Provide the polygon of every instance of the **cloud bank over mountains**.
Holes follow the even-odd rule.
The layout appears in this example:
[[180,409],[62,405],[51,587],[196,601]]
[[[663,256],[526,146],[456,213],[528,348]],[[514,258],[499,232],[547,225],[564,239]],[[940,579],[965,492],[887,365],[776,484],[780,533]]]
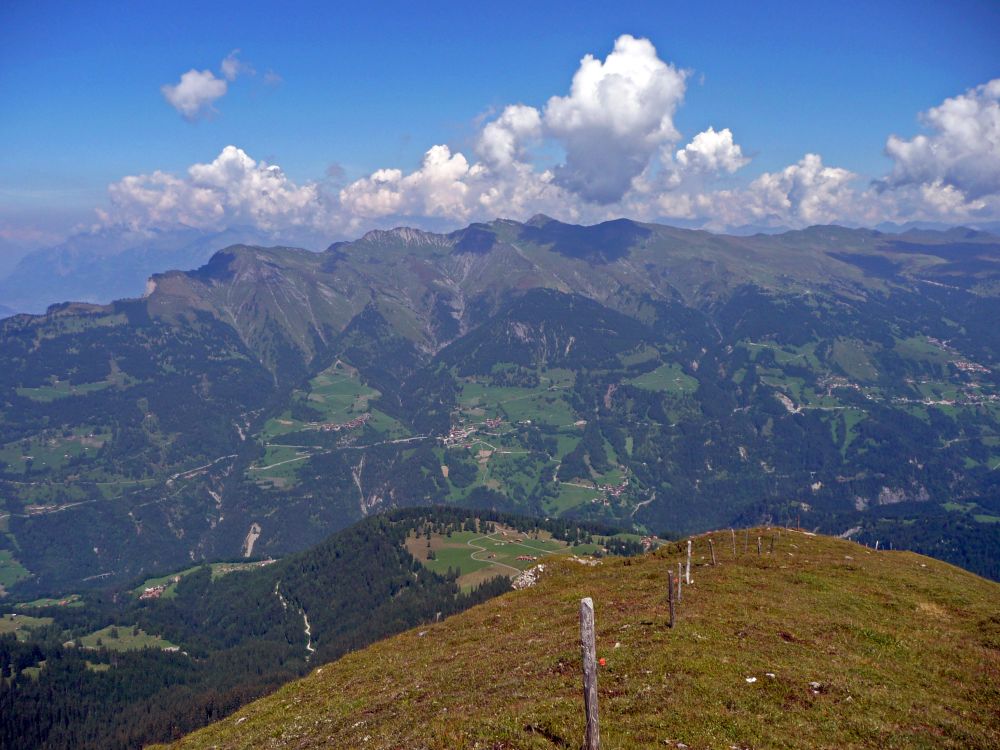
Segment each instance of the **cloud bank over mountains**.
[[295,185],[278,166],[256,161],[236,146],[227,146],[211,163],[191,165],[185,178],[158,171],[151,174],[126,177],[109,187],[110,209],[98,209],[98,215],[103,225],[121,225],[131,229],[192,227],[197,229],[216,230],[235,225],[251,226],[268,231],[291,227],[319,227],[327,225],[327,204],[317,184]]
[[[683,101],[690,72],[663,61],[650,41],[623,34],[603,61],[591,54],[583,57],[565,95],[552,95],[542,107],[511,103],[477,130],[467,154],[442,144],[430,146],[417,169],[382,168],[342,186],[320,181],[296,184],[276,165],[253,159],[237,146],[227,146],[212,162],[192,165],[183,177],[162,172],[126,177],[109,187],[109,206],[99,211],[100,223],[137,229],[183,227],[217,230],[238,224],[276,232],[288,227],[345,236],[373,226],[457,224],[503,216],[521,219],[540,211],[568,221],[593,222],[622,215],[650,221],[679,221],[718,230],[746,225],[796,227],[819,223],[876,224],[882,221],[988,221],[1000,219],[1000,78],[948,99],[919,116],[926,132],[909,139],[889,134],[884,153],[893,162],[888,174],[862,176],[823,161],[819,153],[807,153],[796,163],[733,185],[751,162],[731,130],[721,122],[685,140],[673,121]],[[233,53],[222,62],[219,78],[210,71],[188,70],[176,85],[162,87],[167,101],[189,120],[207,115],[235,77],[253,71]]]

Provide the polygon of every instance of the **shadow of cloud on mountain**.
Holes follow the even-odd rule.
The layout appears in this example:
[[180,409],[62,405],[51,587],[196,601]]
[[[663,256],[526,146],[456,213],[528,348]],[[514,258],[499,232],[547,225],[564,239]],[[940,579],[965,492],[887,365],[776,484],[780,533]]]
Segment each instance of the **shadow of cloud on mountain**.
[[583,226],[563,223],[542,215],[538,215],[525,224],[518,235],[520,240],[542,246],[548,246],[551,251],[567,257],[585,260],[592,264],[608,264],[627,256],[632,246],[651,235],[652,231],[628,219],[618,219],[591,226]]
[[467,228],[454,233],[448,236],[458,239],[455,245],[455,251],[480,255],[488,253],[497,243],[497,236],[486,224],[472,224]]

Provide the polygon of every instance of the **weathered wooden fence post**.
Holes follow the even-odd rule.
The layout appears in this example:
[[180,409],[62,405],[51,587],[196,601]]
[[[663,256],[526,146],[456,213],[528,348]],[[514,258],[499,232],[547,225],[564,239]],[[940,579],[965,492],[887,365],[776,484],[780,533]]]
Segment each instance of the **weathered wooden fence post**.
[[687,585],[691,585],[691,568],[692,546],[692,542],[689,538],[687,545],[686,578],[685,582]]
[[760,557],[761,553],[761,537],[758,536],[757,541],[757,548],[758,554]]
[[877,551],[879,550],[879,546],[880,540],[876,540],[875,550]]
[[709,543],[711,552],[712,565],[715,566],[716,564],[716,557],[714,547],[714,543],[712,539],[708,539]]
[[[668,570],[668,596],[669,618],[668,628],[673,628],[675,621],[675,608],[674,585],[673,572]],[[680,582],[678,578],[678,585]]]
[[775,538],[773,534],[772,533],[770,540],[770,544],[769,553],[773,553],[774,551]]
[[732,542],[733,556],[735,559],[737,555],[735,533],[735,530],[731,528]]
[[581,599],[580,608],[580,636],[583,660],[584,702],[586,718],[586,729],[583,749],[588,750],[599,750],[600,744],[598,711],[597,668],[595,624],[593,600],[589,597]]
[[677,595],[678,593],[677,600],[680,604],[682,597],[682,569],[683,567],[681,562],[678,562],[677,567]]

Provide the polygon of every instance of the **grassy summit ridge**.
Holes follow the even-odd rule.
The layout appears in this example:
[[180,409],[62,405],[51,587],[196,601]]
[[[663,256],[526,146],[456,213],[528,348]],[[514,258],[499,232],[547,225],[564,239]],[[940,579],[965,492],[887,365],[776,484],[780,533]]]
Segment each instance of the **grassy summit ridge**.
[[[874,551],[848,541],[783,530],[751,529],[746,554],[743,534],[738,531],[735,558],[729,531],[695,538],[694,584],[684,589],[676,628],[666,629],[666,575],[683,557],[680,543],[636,559],[608,558],[591,567],[569,559],[549,560],[537,586],[508,594],[435,625],[406,632],[316,669],[311,675],[176,743],[176,748],[578,748],[583,735],[577,616],[580,597],[594,597],[599,655],[607,660],[599,675],[602,747],[780,748],[859,747],[987,748],[1000,746],[1000,586],[949,565],[908,552]],[[719,565],[711,567],[707,539],[713,538]],[[757,556],[756,536],[763,537],[763,555]]]

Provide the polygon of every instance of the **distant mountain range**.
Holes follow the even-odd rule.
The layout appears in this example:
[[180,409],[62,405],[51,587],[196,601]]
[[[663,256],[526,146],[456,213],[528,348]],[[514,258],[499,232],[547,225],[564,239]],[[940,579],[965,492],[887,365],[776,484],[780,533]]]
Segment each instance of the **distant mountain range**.
[[[41,313],[51,304],[71,301],[105,304],[113,300],[141,296],[149,276],[171,269],[195,268],[206,262],[218,249],[237,244],[265,246],[279,244],[317,250],[328,245],[328,240],[316,232],[302,231],[291,233],[267,232],[251,227],[234,226],[219,232],[186,228],[171,230],[134,230],[122,227],[110,227],[81,232],[56,245],[28,253],[18,252],[19,261],[0,265],[0,316],[14,312]],[[968,229],[933,222],[914,222],[895,224],[886,222],[874,228],[886,234],[901,234],[917,230],[964,232]],[[746,225],[729,229],[730,236],[779,235],[793,231],[786,227]],[[973,225],[976,231],[1000,233],[1000,222]]]
[[823,226],[776,235],[727,236],[620,219],[585,228],[538,216],[524,223],[498,219],[442,235],[405,228],[372,232],[319,253],[288,247],[230,246],[196,270],[154,274],[143,297],[105,305],[59,304],[41,316],[15,316],[0,323],[0,486],[8,532],[0,541],[0,584],[20,595],[80,590],[200,560],[288,554],[368,514],[400,506],[442,503],[684,532],[775,519],[925,551],[993,577],[1000,572],[1000,238],[972,230],[884,232]]
[[[0,274],[0,315],[4,310],[31,313],[42,313],[50,304],[67,301],[106,303],[116,299],[141,296],[148,276],[169,268],[192,268],[201,265],[218,249],[236,243],[274,243],[275,236],[252,228],[235,227],[217,232],[193,229],[136,231],[124,228],[108,228],[76,234],[60,244],[28,253],[6,274]],[[327,244],[316,237],[304,234],[283,240],[318,248]]]

